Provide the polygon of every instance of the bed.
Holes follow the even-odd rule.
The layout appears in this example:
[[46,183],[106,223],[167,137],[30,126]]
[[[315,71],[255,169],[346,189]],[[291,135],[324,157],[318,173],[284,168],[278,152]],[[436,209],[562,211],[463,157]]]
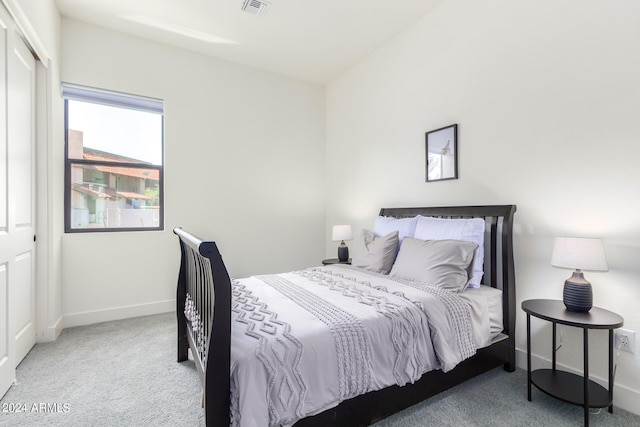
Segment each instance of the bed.
[[[190,349],[202,382],[206,426],[240,425],[269,424],[269,420],[277,420],[275,424],[303,426],[353,426],[368,425],[498,366],[510,372],[515,371],[515,281],[512,236],[515,205],[382,208],[378,218],[412,219],[421,217],[451,219],[482,219],[483,231],[480,289],[499,289],[500,324],[485,343],[464,327],[466,314],[447,314],[447,322],[438,321],[444,306],[453,307],[452,313],[467,312],[458,308],[461,299],[471,299],[473,292],[461,291],[462,298],[456,293],[428,287],[416,286],[414,282],[349,266],[324,266],[276,275],[255,276],[237,281],[230,278],[215,242],[202,240],[179,227],[173,231],[179,236],[181,258],[177,289],[178,362],[187,360]],[[330,330],[324,342],[313,343],[293,330],[315,331]],[[335,358],[348,367],[326,374],[327,361]],[[320,304],[314,301],[326,294],[348,296],[343,300]],[[436,328],[461,329],[455,339],[441,339],[445,335]],[[365,342],[370,336],[389,336],[387,346]],[[357,328],[345,325],[351,310],[358,313]],[[273,293],[287,296],[286,301],[264,302]],[[308,374],[308,364],[325,364],[317,369],[318,375]],[[446,346],[454,347],[454,356],[445,356]],[[245,360],[256,358],[262,365],[249,365]],[[401,245],[396,262],[400,265],[401,253],[407,245]],[[407,327],[400,319],[410,319]],[[327,397],[327,390],[336,392]]]

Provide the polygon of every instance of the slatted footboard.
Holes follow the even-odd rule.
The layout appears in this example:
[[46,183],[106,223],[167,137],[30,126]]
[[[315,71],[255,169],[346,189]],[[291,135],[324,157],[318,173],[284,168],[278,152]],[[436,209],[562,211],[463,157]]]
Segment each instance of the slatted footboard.
[[231,298],[231,281],[215,242],[205,242],[177,227],[174,232],[179,238],[181,250],[181,260],[177,287],[178,363],[187,360],[190,347],[202,383],[206,421],[208,425],[224,426],[229,425],[230,389]]

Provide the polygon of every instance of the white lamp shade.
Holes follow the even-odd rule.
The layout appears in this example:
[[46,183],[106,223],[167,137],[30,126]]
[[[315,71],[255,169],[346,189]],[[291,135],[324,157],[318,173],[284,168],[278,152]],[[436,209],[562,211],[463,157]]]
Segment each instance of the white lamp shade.
[[352,231],[350,225],[334,225],[333,228],[332,240],[335,241],[352,240]]
[[608,271],[608,266],[604,249],[603,241],[601,239],[587,238],[557,237],[554,245],[551,262],[552,266],[556,267],[594,271]]

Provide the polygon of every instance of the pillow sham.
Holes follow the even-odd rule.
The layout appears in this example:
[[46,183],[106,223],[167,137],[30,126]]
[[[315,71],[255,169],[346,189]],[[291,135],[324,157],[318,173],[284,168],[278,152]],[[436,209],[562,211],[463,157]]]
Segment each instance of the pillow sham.
[[414,237],[414,235],[419,216],[408,218],[398,218],[378,216],[374,223],[374,233],[379,236],[384,236],[393,231],[398,231],[399,244],[405,237]]
[[365,253],[353,257],[351,265],[384,274],[388,274],[392,267],[398,251],[398,231],[393,231],[383,236],[378,236],[372,231],[364,229],[362,233],[364,241]]
[[427,217],[420,217],[417,222],[414,237],[418,239],[429,240],[443,240],[447,239],[464,241],[476,243],[478,246],[473,263],[473,273],[469,283],[469,287],[479,287],[483,276],[484,258],[484,247],[485,221],[481,218],[457,219],[451,219]]
[[406,237],[403,242],[397,257],[390,272],[390,276],[436,286],[458,292],[463,291],[468,285],[475,252],[478,246],[476,243],[456,240],[423,240]]

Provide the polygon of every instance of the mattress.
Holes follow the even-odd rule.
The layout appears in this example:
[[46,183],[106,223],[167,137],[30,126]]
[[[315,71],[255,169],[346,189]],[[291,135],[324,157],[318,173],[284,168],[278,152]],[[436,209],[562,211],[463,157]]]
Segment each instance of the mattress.
[[468,288],[458,295],[467,302],[471,312],[474,337],[477,348],[482,348],[490,345],[493,339],[499,335],[504,330],[503,323],[502,290],[483,285],[478,288]]
[[426,372],[437,368],[447,372],[491,341],[492,298],[497,294],[481,289],[469,289],[459,294],[431,286],[421,285],[358,269],[335,265],[275,275],[256,276],[233,281],[231,372],[231,412],[233,425],[288,425],[301,418],[326,410],[351,397],[395,384],[402,385],[416,381]]

